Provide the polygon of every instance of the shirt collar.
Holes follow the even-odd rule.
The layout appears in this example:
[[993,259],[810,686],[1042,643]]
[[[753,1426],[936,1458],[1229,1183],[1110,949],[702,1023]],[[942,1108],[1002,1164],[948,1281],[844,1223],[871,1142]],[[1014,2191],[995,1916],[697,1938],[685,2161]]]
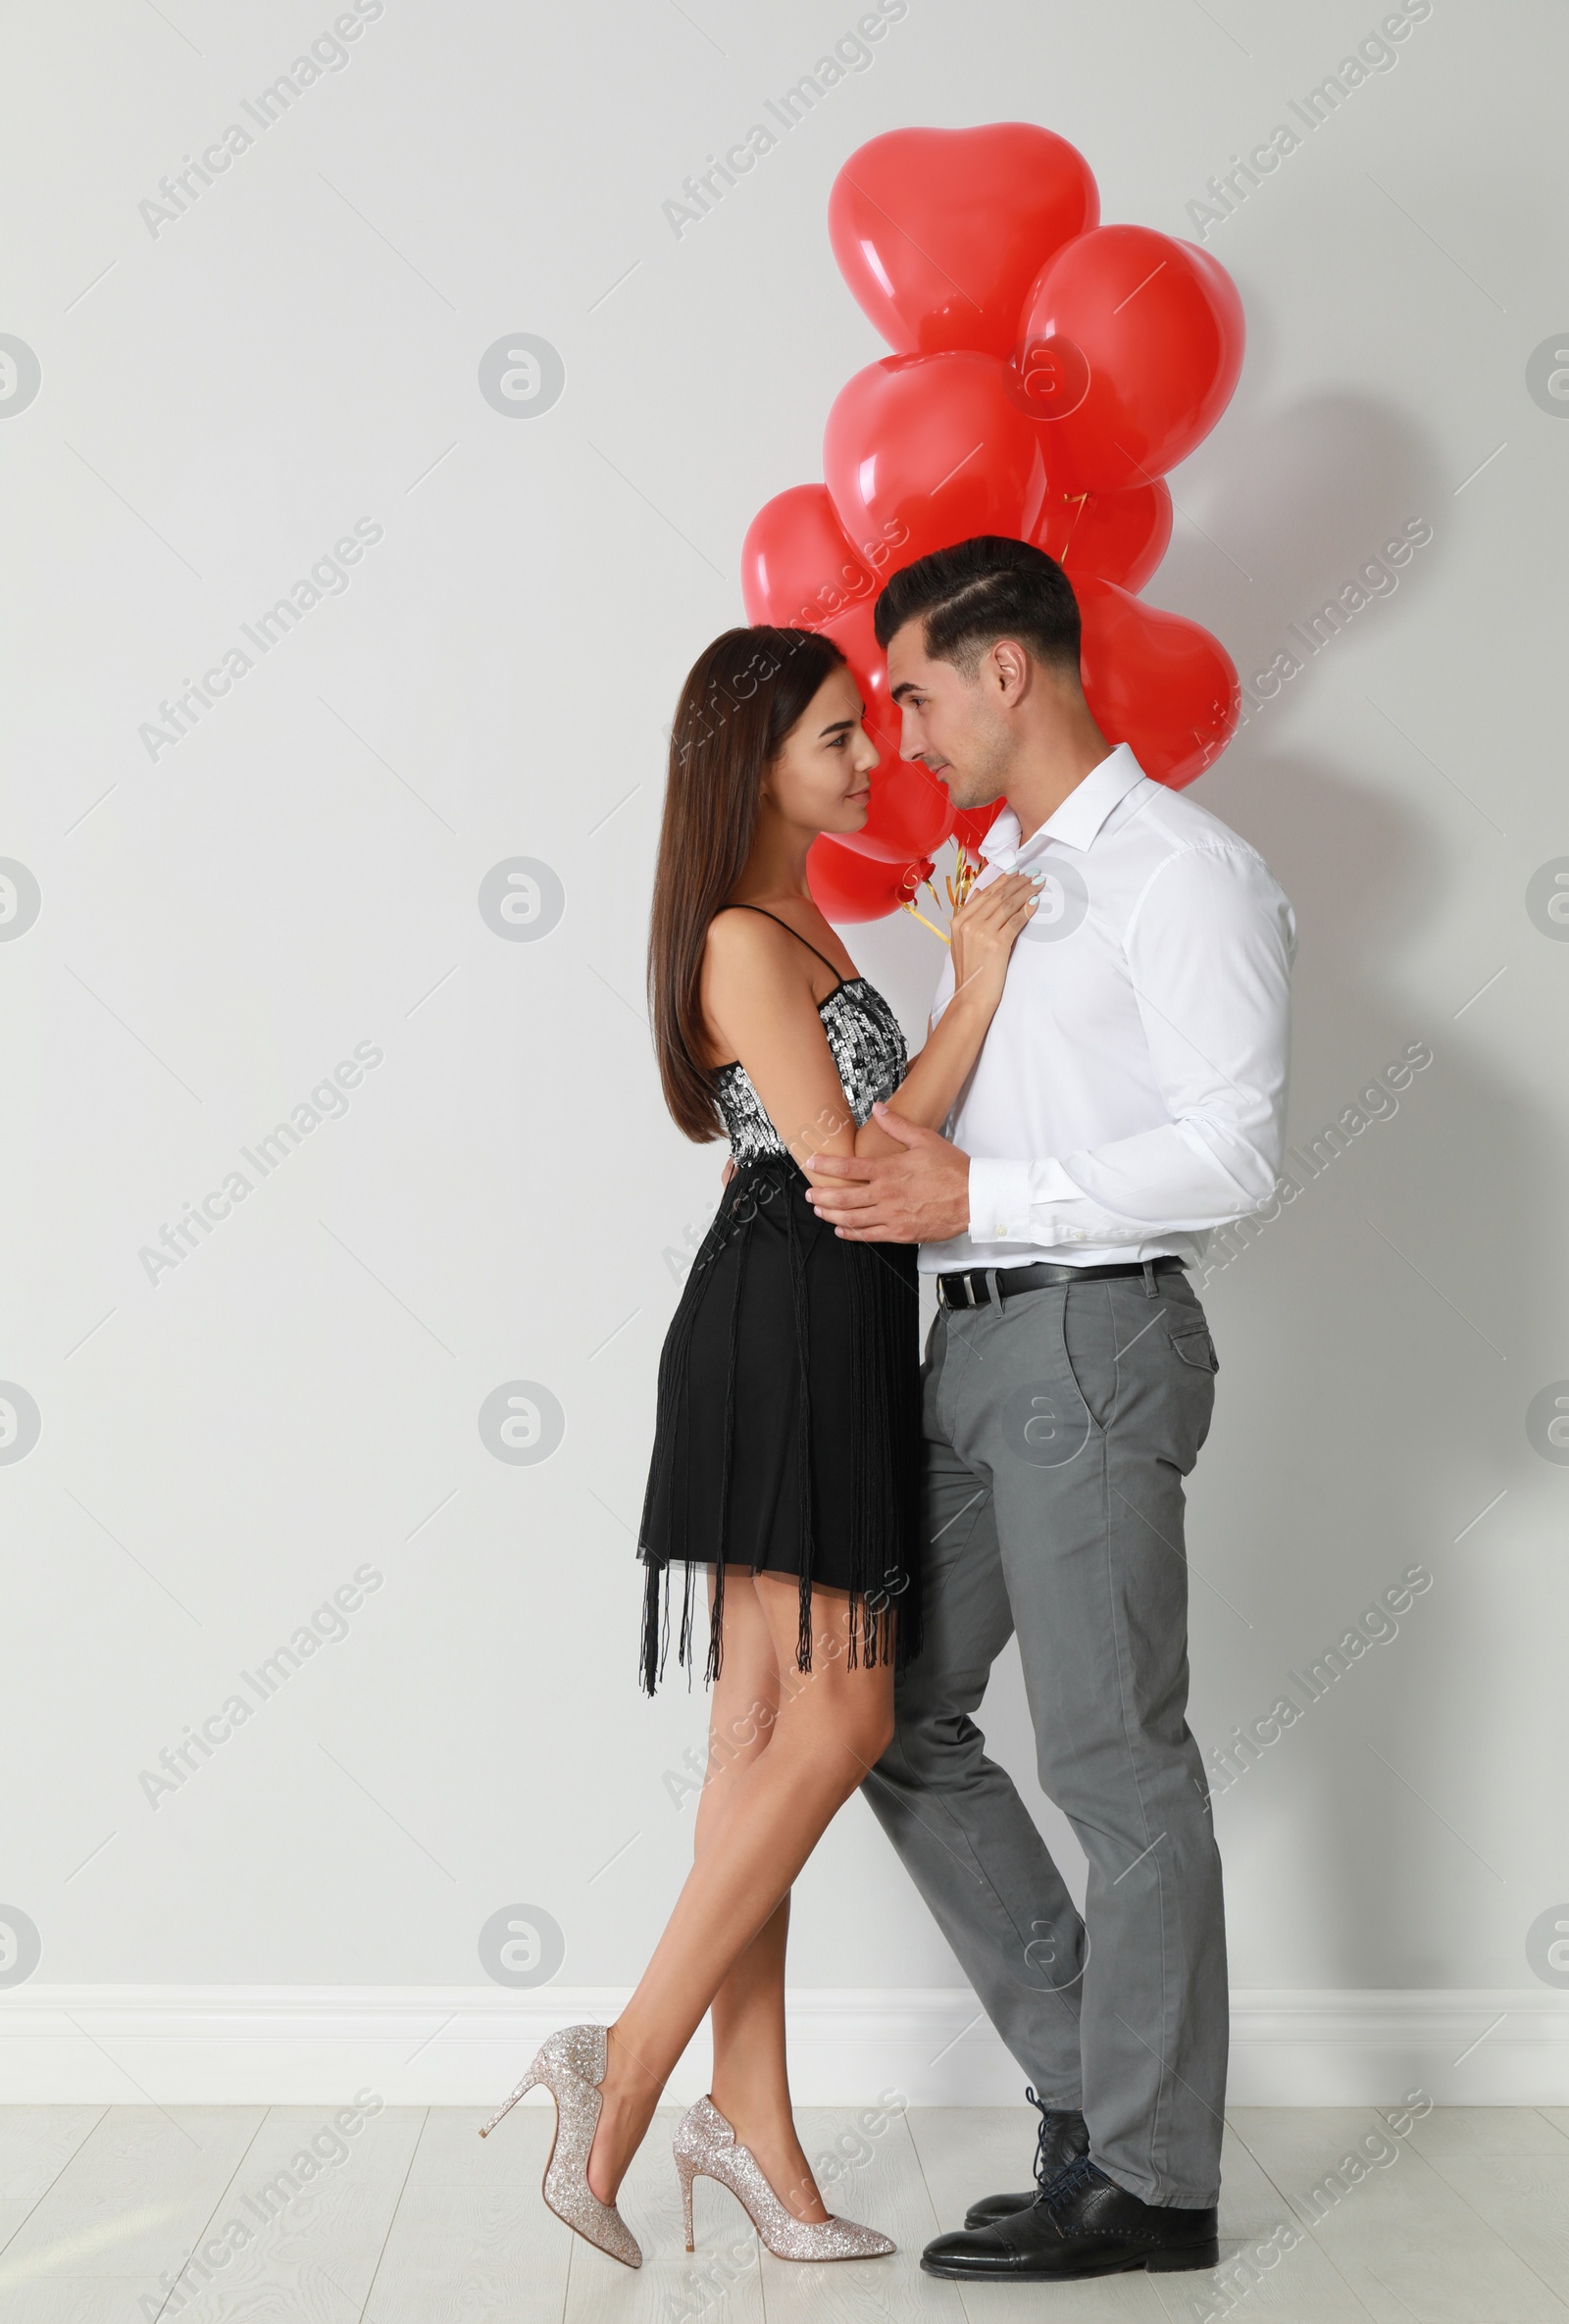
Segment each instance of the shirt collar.
[[1028,840],[1022,840],[1019,820],[1012,807],[1004,808],[986,833],[981,849],[987,861],[1005,872],[1024,862],[1031,862],[1054,840],[1084,852],[1088,849],[1113,810],[1134,786],[1146,779],[1129,744],[1119,743],[1082,779],[1055,810]]

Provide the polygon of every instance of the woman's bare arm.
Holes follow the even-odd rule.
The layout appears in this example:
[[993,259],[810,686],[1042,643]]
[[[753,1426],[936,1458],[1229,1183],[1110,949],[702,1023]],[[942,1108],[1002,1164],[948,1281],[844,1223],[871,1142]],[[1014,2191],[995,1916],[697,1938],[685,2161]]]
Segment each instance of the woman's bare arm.
[[[791,934],[761,916],[731,910],[717,915],[708,932],[701,987],[704,1009],[719,1057],[739,1060],[782,1140],[800,1164],[813,1153],[862,1155],[898,1150],[896,1142],[872,1120],[855,1128],[812,989],[812,971]],[[928,1128],[940,1128],[973,1067],[1001,994],[1010,949],[1035,907],[1036,884],[1024,875],[1008,875],[974,891],[954,917],[951,933],[956,991],[888,1104],[904,1118]]]
[[[956,992],[910,1066],[906,1079],[888,1101],[889,1110],[927,1129],[940,1129],[975,1064],[1000,997],[1012,947],[1034,909],[1038,888],[1029,877],[1017,874],[1004,876],[974,890],[952,920],[950,935]],[[853,1151],[861,1156],[905,1150],[871,1119],[856,1132]],[[824,1144],[819,1151],[838,1151]]]
[[702,979],[702,997],[718,1059],[737,1058],[784,1143],[799,1163],[814,1151],[849,1155],[855,1152],[855,1129],[814,995],[809,956],[792,935],[759,915],[736,910],[718,914],[708,931]]

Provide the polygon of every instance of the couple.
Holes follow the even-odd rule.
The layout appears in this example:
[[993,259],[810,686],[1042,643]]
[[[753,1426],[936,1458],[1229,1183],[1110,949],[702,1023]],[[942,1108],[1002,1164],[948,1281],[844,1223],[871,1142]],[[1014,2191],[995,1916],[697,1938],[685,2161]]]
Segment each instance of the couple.
[[[699,657],[677,707],[652,917],[649,984],[662,1083],[674,1120],[694,1140],[729,1135],[733,1168],[666,1339],[639,1554],[645,1565],[643,1682],[652,1691],[669,1647],[671,1568],[681,1566],[677,1660],[691,1664],[698,1577],[709,1600],[710,1756],[691,1871],[641,1982],[614,2026],[575,2025],[546,2041],[517,2093],[542,2083],[558,2107],[544,2198],[577,2231],[632,2266],[642,2257],[615,2198],[678,2059],[711,2013],[713,2081],[675,2134],[689,2250],[693,2177],[728,2184],[779,2256],[818,2260],[890,2253],[888,2238],[827,2213],[793,2126],[785,2061],[784,1965],[790,1887],[834,1814],[861,1787],[1002,2038],[1027,2072],[1040,2116],[1034,2188],[986,2198],[923,2255],[931,2274],[1004,2282],[1213,2266],[1228,2027],[1221,1873],[1201,1757],[1185,1719],[1188,1685],[1184,1487],[1210,1424],[1216,1352],[1186,1272],[1213,1230],[1269,1199],[1283,1146],[1292,911],[1255,850],[1101,735],[1080,686],[1078,604],[1058,564],[1019,540],[983,536],[923,558],[889,580],[875,609],[903,744],[966,809],[1001,796],[918,1056],[810,898],[805,859],[814,838],[862,827],[876,759],[854,679],[832,640],[803,631],[733,630]],[[995,1658],[1016,1632],[1044,1792],[1070,1820],[1089,1866],[1083,1919],[1026,1806],[973,1721]],[[937,1314],[918,1367],[917,1270],[936,1276]]]

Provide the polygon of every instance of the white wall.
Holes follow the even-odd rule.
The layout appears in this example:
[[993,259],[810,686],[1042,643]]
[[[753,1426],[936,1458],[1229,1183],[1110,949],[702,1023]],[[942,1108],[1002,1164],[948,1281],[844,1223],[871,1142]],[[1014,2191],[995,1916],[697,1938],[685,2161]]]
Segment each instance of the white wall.
[[[921,0],[715,212],[677,239],[660,206],[855,22],[850,4],[551,7],[391,1],[319,84],[156,235],[137,208],[332,23],[329,5],[89,4],[8,16],[7,284],[1,321],[40,361],[38,396],[1,426],[7,668],[1,849],[39,883],[36,925],[3,944],[5,1287],[0,1372],[36,1400],[42,1435],[0,1474],[7,1825],[0,1901],[41,1934],[36,1972],[0,1997],[0,2033],[61,2000],[208,1989],[465,1989],[493,2005],[478,1935],[507,1905],[542,1907],[565,1938],[553,1993],[632,1981],[682,1879],[692,1824],[663,1779],[701,1736],[700,1695],[636,1692],[636,1525],[675,1250],[712,1210],[719,1164],[665,1121],[639,998],[665,722],[694,651],[740,614],[737,548],[763,499],[812,477],[831,397],[880,347],[831,263],[824,203],[845,156],[887,126],[1032,117],[1073,138],[1098,174],[1105,215],[1189,234],[1188,205],[1379,24],[1373,2]],[[1569,1374],[1562,1222],[1564,946],[1527,915],[1530,878],[1568,849],[1558,683],[1565,429],[1527,392],[1532,350],[1568,325],[1560,264],[1561,12],[1439,0],[1379,73],[1207,238],[1245,299],[1250,352],[1233,408],[1173,484],[1182,515],[1149,597],[1207,622],[1250,674],[1407,519],[1434,530],[1399,582],[1260,710],[1195,794],[1263,849],[1300,917],[1292,1138],[1308,1139],[1411,1041],[1434,1062],[1205,1292],[1222,1358],[1216,1424],[1191,1490],[1193,1726],[1206,1748],[1251,1718],[1414,1560],[1434,1586],[1218,1805],[1237,1986],[1295,1996],[1432,1989],[1550,2021],[1553,1973],[1532,1924],[1563,1900],[1562,1541],[1569,1474],[1527,1440],[1531,1399]],[[866,1811],[852,1802],[798,1887],[792,1976],[801,1988],[951,1989],[958,1971]],[[150,757],[137,730],[360,519],[383,529],[350,576],[177,745]],[[363,1041],[383,1052],[349,1101],[156,1286],[137,1253]],[[156,1807],[138,1781],[367,1560],[385,1578],[330,1642]],[[479,392],[483,351],[523,329],[560,350],[567,383],[555,407],[520,423]],[[486,871],[519,855],[552,867],[567,908],[543,940],[502,941],[476,903]],[[520,1378],[559,1398],[566,1436],[546,1461],[507,1466],[480,1440],[481,1400]],[[850,932],[858,961],[919,1025],[938,947],[908,921]],[[1031,1772],[1022,1692],[1004,1667],[987,1720],[1010,1766]],[[126,2087],[68,2035],[50,2088]],[[1452,2074],[1448,2096],[1486,2095],[1494,2040]]]

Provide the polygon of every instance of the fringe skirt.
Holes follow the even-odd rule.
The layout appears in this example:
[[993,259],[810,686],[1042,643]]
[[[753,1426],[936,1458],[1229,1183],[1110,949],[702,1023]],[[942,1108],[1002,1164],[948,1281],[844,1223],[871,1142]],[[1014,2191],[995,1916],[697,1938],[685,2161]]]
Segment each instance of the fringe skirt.
[[849,1593],[851,1619],[847,1663],[905,1662],[919,1649],[921,1629],[919,1530],[921,1425],[917,1275],[915,1246],[841,1240],[809,1207],[804,1174],[788,1156],[765,1156],[738,1165],[689,1272],[664,1345],[659,1368],[656,1429],[637,1552],[646,1569],[640,1662],[642,1686],[651,1694],[662,1675],[670,1639],[672,1568],[683,1568],[676,1650],[691,1677],[697,1579],[716,1571],[705,1683],[722,1668],[725,1566],[791,1575],[799,1582],[796,1668],[811,1669],[813,1585]]

